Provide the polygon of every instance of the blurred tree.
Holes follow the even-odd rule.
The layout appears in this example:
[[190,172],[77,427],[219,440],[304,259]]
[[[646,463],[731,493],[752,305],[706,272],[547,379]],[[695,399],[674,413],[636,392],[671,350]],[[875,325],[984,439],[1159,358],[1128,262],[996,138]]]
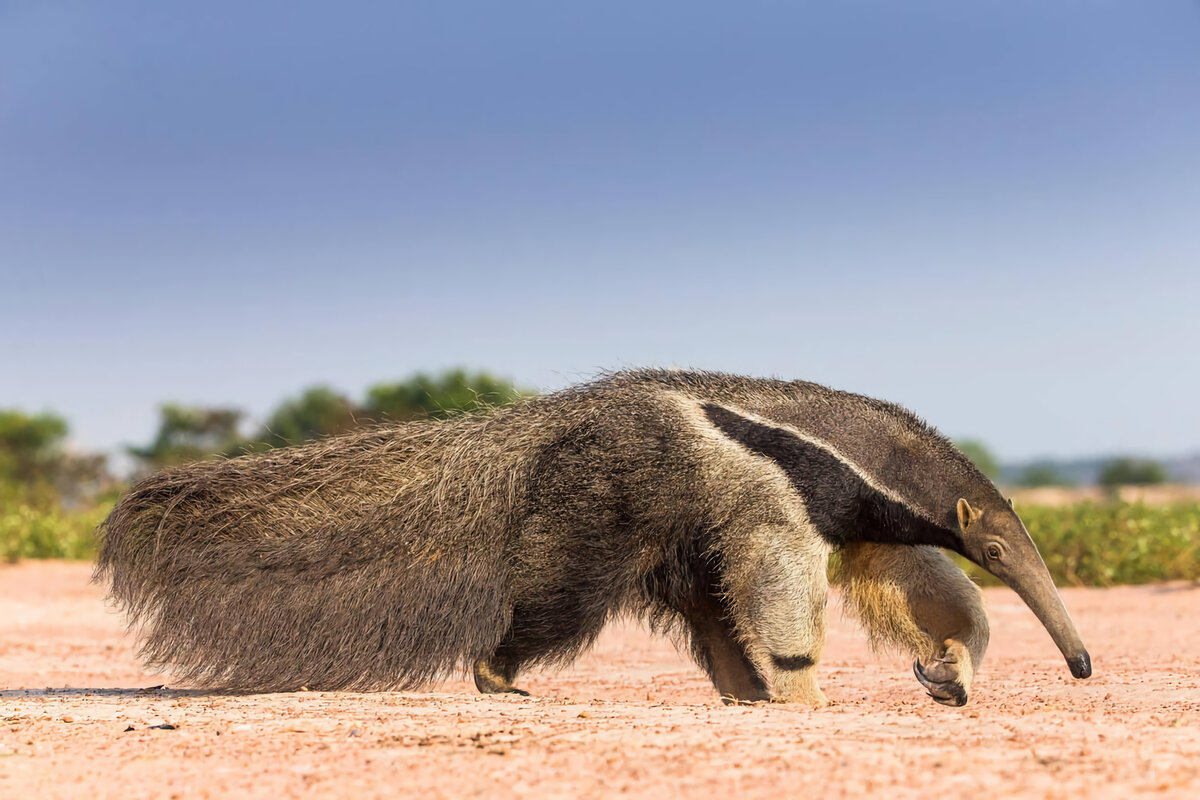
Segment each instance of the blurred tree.
[[92,500],[102,493],[115,491],[120,484],[109,470],[107,456],[99,453],[64,453],[55,466],[53,479],[61,504],[68,507],[78,506]]
[[1110,460],[1103,465],[1098,476],[1098,481],[1101,486],[1112,488],[1124,485],[1148,485],[1165,483],[1168,477],[1165,468],[1160,464],[1154,461],[1127,457],[1121,457]]
[[1053,465],[1046,463],[1032,464],[1023,471],[1017,481],[1019,485],[1030,488],[1045,487],[1063,487],[1075,485],[1071,481],[1059,472]]
[[47,413],[32,415],[13,410],[0,410],[0,483],[10,484],[26,501],[46,505],[77,505],[112,487],[112,477],[107,468],[107,457],[101,454],[67,452],[64,446],[69,429],[65,420],[55,414]]
[[243,416],[239,410],[218,408],[208,409],[169,405],[163,406],[159,430],[155,439],[148,447],[128,449],[148,467],[159,467],[207,457],[236,454],[299,444],[324,436],[345,432],[372,421],[441,418],[463,411],[470,412],[511,402],[523,394],[510,383],[484,372],[470,374],[460,369],[434,376],[418,374],[404,381],[376,385],[369,390],[366,405],[358,407],[345,395],[327,386],[314,386],[282,402],[269,416],[257,434],[248,441],[237,432]]
[[166,404],[160,408],[159,428],[154,440],[146,447],[127,447],[128,452],[142,462],[144,467],[153,469],[236,452],[242,440],[238,430],[243,415],[240,410],[229,408],[208,408]]
[[49,413],[31,415],[15,410],[0,410],[0,477],[8,480],[29,483],[44,479],[51,479],[54,466],[62,457],[62,445],[68,432],[67,422],[59,416]]
[[993,454],[982,441],[975,439],[966,439],[954,442],[958,449],[972,461],[975,465],[989,480],[996,481],[1000,475],[1000,467]]
[[261,432],[256,436],[257,442],[251,446],[258,449],[293,445],[326,435],[344,432],[360,425],[354,404],[345,396],[326,386],[316,386],[305,390],[297,397],[286,400],[270,415]]
[[404,381],[378,384],[369,389],[364,412],[377,419],[406,420],[429,417],[444,418],[456,413],[481,411],[489,407],[509,404],[523,395],[533,393],[517,389],[512,383],[485,372],[470,373],[457,369],[435,376],[419,373]]

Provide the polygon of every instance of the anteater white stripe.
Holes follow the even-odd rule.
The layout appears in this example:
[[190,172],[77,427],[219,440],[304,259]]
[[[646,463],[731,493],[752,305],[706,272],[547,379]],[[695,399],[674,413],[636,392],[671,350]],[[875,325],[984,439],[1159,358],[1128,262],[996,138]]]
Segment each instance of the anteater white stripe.
[[[889,488],[879,483],[862,467],[828,442],[812,435],[801,431],[793,426],[762,417],[735,406],[714,404],[757,424],[786,431],[801,440],[826,452],[843,464],[872,489],[904,507],[921,518],[931,522],[936,522],[908,500]],[[733,440],[706,419],[706,424],[716,433],[729,441]]]

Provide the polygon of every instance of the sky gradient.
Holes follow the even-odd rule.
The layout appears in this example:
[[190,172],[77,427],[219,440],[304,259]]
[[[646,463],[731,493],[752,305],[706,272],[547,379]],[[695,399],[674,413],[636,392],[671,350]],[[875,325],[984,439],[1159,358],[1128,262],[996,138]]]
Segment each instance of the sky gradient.
[[1200,5],[1193,2],[776,3],[252,3],[156,4],[0,2],[0,407],[58,411],[69,419],[78,446],[109,449],[150,439],[162,401],[239,406],[256,418],[302,387],[323,382],[357,396],[371,383],[455,365],[486,369],[550,390],[610,368],[667,364],[813,380],[904,403],[950,435],[981,437],[1005,460],[1118,452],[1171,455],[1200,449]]

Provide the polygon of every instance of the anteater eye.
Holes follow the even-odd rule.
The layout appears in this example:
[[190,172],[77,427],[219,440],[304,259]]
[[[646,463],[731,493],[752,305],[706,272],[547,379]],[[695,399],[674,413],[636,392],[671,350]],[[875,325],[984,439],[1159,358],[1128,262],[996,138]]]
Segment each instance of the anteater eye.
[[988,558],[995,560],[999,559],[1002,554],[1001,548],[996,544],[989,544],[986,549],[986,554]]

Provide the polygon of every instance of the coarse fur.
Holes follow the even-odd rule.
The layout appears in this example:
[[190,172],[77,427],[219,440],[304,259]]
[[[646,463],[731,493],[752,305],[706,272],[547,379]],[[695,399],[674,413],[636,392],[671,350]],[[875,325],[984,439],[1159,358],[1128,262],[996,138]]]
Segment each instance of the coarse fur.
[[873,647],[880,649],[896,647],[933,666],[927,673],[934,680],[945,682],[948,695],[940,698],[960,705],[966,702],[966,693],[988,646],[989,627],[978,587],[937,548],[858,542],[847,545],[840,553],[838,579],[849,607],[865,624]]
[[404,688],[470,669],[481,691],[511,691],[518,671],[535,664],[569,664],[616,614],[631,613],[682,636],[723,697],[733,700],[791,700],[820,706],[826,702],[814,678],[824,636],[827,556],[839,550],[847,595],[873,638],[934,662],[952,700],[963,700],[987,645],[987,623],[976,588],[932,545],[962,550],[955,501],[965,496],[989,509],[1004,503],[992,485],[940,434],[899,406],[805,382],[755,379],[705,372],[641,370],[619,373],[479,416],[374,427],[296,447],[164,470],[134,486],[101,527],[97,574],[141,631],[144,660],[198,685],[257,690]]

